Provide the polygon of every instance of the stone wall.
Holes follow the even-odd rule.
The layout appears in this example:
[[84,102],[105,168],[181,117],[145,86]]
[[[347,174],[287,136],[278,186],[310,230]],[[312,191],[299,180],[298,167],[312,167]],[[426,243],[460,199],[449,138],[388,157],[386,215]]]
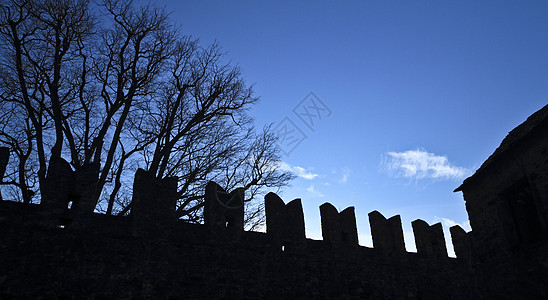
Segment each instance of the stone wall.
[[456,259],[450,258],[435,262],[416,253],[401,253],[397,260],[388,260],[378,249],[348,245],[336,248],[332,243],[304,239],[298,244],[286,243],[283,248],[269,233],[220,231],[207,226],[174,222],[166,234],[157,236],[131,235],[133,224],[130,217],[110,217],[103,215],[93,215],[88,222],[89,227],[45,227],[41,225],[42,207],[35,205],[23,206],[17,203],[1,203],[0,210],[0,295],[6,299],[10,296],[37,299],[470,299],[474,289],[470,287],[465,267]]
[[[28,205],[5,201],[0,202],[0,298],[59,299],[469,299],[478,294],[470,269],[464,260],[447,257],[440,224],[431,226],[422,221],[413,222],[419,253],[405,253],[399,215],[387,219],[378,212],[370,213],[370,223],[373,234],[374,248],[358,246],[356,223],[353,206],[340,212],[326,202],[320,208],[324,241],[307,240],[301,202],[298,198],[286,204],[277,194],[270,193],[265,198],[267,224],[266,233],[243,231],[242,190],[227,192],[211,181],[206,188],[205,225],[189,224],[175,219],[176,179],[159,179],[141,169],[136,173],[132,211],[129,217],[117,217],[98,214],[73,214],[69,208],[59,213],[50,213],[59,208],[49,202],[39,205]],[[57,198],[62,203],[68,201]]]

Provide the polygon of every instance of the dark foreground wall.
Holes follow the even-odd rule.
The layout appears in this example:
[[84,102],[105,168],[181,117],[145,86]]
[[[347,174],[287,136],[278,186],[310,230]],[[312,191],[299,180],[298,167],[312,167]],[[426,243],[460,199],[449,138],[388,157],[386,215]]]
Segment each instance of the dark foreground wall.
[[42,206],[0,201],[0,299],[273,299],[477,299],[466,264],[449,257],[428,258],[420,253],[390,252],[353,245],[342,246],[326,242],[305,239],[301,242],[286,242],[282,249],[277,238],[271,234],[212,228],[207,226],[172,222],[166,231],[141,231],[135,235],[135,224],[130,217],[111,217],[93,214],[73,225],[53,226],[58,219]]

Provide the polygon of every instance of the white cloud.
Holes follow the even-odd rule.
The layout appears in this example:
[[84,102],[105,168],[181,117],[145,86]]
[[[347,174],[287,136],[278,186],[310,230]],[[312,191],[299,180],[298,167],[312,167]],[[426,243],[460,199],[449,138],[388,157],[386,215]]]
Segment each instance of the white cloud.
[[313,197],[320,198],[324,197],[324,194],[316,190],[315,189],[313,184],[311,184],[307,189],[307,190],[311,195]]
[[466,222],[459,223],[453,220],[446,218],[441,218],[436,216],[435,219],[436,222],[441,222],[443,225],[444,235],[446,243],[448,254],[451,257],[456,257],[455,251],[454,250],[454,246],[452,242],[452,239],[450,231],[450,227],[457,225],[458,225],[466,231],[468,232],[471,231],[470,221],[464,221]]
[[350,174],[350,169],[345,167],[345,168],[342,169],[341,174],[342,172],[342,176],[339,180],[339,183],[343,183],[343,184],[347,182],[348,180],[348,178]]
[[448,228],[449,228],[456,225],[460,226],[463,229],[468,232],[472,230],[471,229],[470,222],[468,221],[461,223],[456,222],[453,220],[445,218],[435,217],[435,220],[439,222],[443,222],[441,223]]
[[293,173],[299,177],[307,180],[311,180],[319,176],[319,175],[308,170],[302,167],[296,166],[292,166],[284,162],[279,162],[278,167],[280,170],[293,172]]
[[429,178],[436,179],[450,179],[454,180],[463,179],[472,173],[470,169],[455,166],[451,164],[446,156],[441,156],[421,150],[409,150],[404,152],[387,152],[388,156],[383,163],[389,172],[399,176],[417,179]]

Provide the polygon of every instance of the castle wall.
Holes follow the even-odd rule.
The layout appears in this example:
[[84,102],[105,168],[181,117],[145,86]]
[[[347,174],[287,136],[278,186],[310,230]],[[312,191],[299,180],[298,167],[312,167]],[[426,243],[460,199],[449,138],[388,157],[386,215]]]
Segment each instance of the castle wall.
[[[316,299],[469,299],[471,293],[458,260],[448,258],[438,265],[413,253],[404,253],[397,262],[388,261],[375,249],[357,246],[351,251],[338,251],[322,241],[306,240],[301,248],[293,248],[289,245],[282,250],[266,233],[247,232],[239,234],[233,231],[215,232],[206,226],[174,222],[168,236],[161,237],[143,237],[128,235],[132,226],[130,218],[108,217],[104,215],[93,215],[89,221],[93,226],[86,228],[47,228],[35,223],[25,225],[2,222],[0,254],[0,295],[22,296],[37,299],[54,299],[60,295],[70,299],[110,299],[114,298],[137,299]],[[40,207],[23,207],[14,205],[9,209],[2,207],[2,214],[17,210],[26,217],[40,215]]]
[[[172,213],[173,199],[171,191],[177,189],[171,179],[158,179],[141,170],[136,174],[134,194],[135,210],[129,217],[118,217],[95,214],[72,214],[70,209],[63,214],[53,214],[51,205],[28,205],[4,201],[0,202],[0,298],[69,299],[469,299],[476,294],[467,265],[461,260],[447,257],[447,253],[434,257],[420,253],[407,253],[401,246],[401,222],[398,215],[387,219],[378,212],[372,213],[371,226],[374,233],[374,249],[357,245],[357,231],[353,207],[338,212],[329,202],[321,206],[323,241],[305,239],[304,221],[300,199],[286,203],[274,193],[266,196],[267,233],[248,232],[227,225],[224,221],[237,216],[226,211],[231,197],[238,194],[216,189],[208,191],[206,201],[221,201],[224,206],[207,204],[206,225],[188,224],[176,219]],[[436,224],[432,227],[426,224],[426,232],[434,228],[436,233],[417,233],[417,239],[433,244],[439,238]]]

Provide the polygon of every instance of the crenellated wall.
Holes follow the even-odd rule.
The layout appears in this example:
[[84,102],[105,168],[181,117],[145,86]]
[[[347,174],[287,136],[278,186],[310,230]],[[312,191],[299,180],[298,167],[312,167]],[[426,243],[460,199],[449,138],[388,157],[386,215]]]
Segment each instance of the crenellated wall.
[[204,225],[188,224],[175,218],[177,178],[158,179],[145,170],[138,170],[135,176],[132,209],[129,217],[118,217],[82,212],[82,206],[67,204],[84,198],[74,191],[75,174],[59,160],[48,174],[49,180],[59,186],[51,186],[50,198],[39,206],[5,201],[0,202],[0,299],[15,297],[39,299],[295,299],[469,299],[476,289],[469,281],[473,276],[465,260],[459,258],[467,255],[466,233],[459,227],[451,228],[458,258],[448,258],[440,223],[431,226],[421,220],[413,221],[418,253],[405,252],[400,216],[387,219],[376,210],[369,215],[374,248],[359,246],[354,208],[350,207],[338,212],[333,205],[326,203],[320,206],[323,241],[310,240],[305,237],[305,222],[300,198],[286,203],[277,195],[271,192],[265,196],[266,220],[266,233],[243,231],[243,189],[226,192],[213,181],[205,187]]

